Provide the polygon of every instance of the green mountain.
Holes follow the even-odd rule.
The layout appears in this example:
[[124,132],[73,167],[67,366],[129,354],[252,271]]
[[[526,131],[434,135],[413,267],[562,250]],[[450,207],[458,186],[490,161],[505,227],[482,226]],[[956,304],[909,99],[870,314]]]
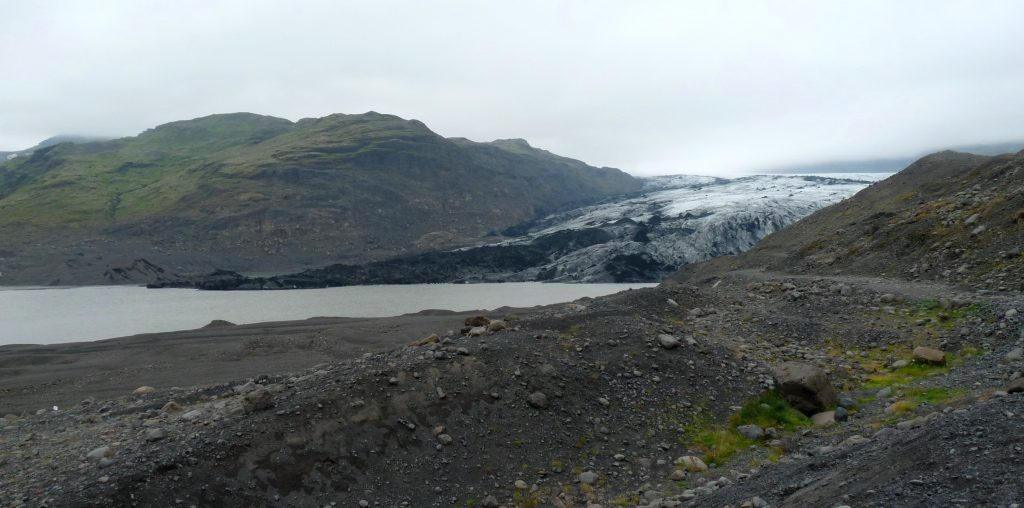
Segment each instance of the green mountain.
[[357,115],[338,114],[296,122],[248,113],[216,115],[158,126],[134,137],[98,142],[58,144],[40,148],[0,164],[0,251],[0,284],[68,284],[143,281],[150,275],[124,270],[136,259],[144,259],[167,270],[182,273],[202,272],[215,267],[254,272],[296,268],[334,262],[379,260],[406,253],[481,243],[489,234],[550,212],[640,189],[640,182],[617,169],[597,168],[532,147],[522,140],[482,143],[440,137],[419,121],[371,112]]

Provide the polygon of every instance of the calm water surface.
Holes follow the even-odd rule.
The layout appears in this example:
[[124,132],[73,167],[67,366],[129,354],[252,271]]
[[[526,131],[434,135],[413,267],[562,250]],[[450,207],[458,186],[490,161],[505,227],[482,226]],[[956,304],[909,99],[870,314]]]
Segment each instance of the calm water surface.
[[225,292],[172,289],[153,290],[126,286],[62,288],[0,288],[0,344],[48,344],[102,339],[136,334],[199,328],[216,318],[240,324],[268,321],[291,320],[322,316],[341,317],[386,317],[432,309],[464,310],[491,309],[503,306],[524,307],[570,301],[587,296],[594,297],[613,293],[630,288],[651,287],[655,284],[594,284],[505,283],[501,284],[441,284],[358,286],[338,288],[280,291],[241,291]]

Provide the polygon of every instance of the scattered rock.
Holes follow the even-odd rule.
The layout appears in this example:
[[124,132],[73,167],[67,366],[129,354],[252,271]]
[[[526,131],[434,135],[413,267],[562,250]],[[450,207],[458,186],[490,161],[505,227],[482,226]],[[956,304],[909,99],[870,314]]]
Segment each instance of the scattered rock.
[[585,484],[590,485],[594,484],[597,480],[598,476],[595,472],[591,471],[586,471],[581,473],[578,478],[581,483]]
[[478,327],[474,327],[469,330],[468,335],[471,337],[478,337],[486,334],[488,329],[484,326],[480,326]]
[[267,409],[273,406],[273,398],[271,393],[265,388],[259,388],[245,395],[243,401],[243,407],[246,412],[252,412]]
[[156,391],[155,387],[149,386],[140,386],[133,391],[132,394],[138,396],[150,394]]
[[548,402],[547,397],[544,393],[539,391],[536,391],[529,394],[527,400],[528,404],[532,407],[540,409],[544,409],[548,407]]
[[161,411],[164,413],[170,413],[179,412],[183,410],[182,406],[178,402],[174,401],[169,401],[162,407]]
[[814,426],[819,427],[824,427],[836,424],[835,411],[823,411],[815,414],[811,416]]
[[243,395],[253,391],[258,387],[253,381],[248,381],[247,383],[241,385],[233,386],[233,392]]
[[751,425],[742,425],[737,427],[737,431],[741,434],[749,439],[756,440],[762,439],[765,435],[764,429],[757,425],[749,424]]
[[707,466],[701,458],[694,456],[683,456],[678,459],[677,463],[682,466],[688,471],[693,472],[702,472],[708,470]]
[[89,451],[86,456],[90,459],[98,460],[104,457],[108,457],[112,455],[112,450],[110,446],[100,446]]
[[508,325],[506,321],[502,320],[495,320],[490,322],[487,326],[487,330],[491,332],[495,332],[507,329]]
[[470,327],[487,327],[491,322],[489,319],[483,316],[472,316],[474,317],[469,317],[464,320],[464,325]]
[[946,361],[946,354],[942,351],[937,349],[920,346],[913,349],[913,355],[914,361],[921,363],[933,365],[945,365]]
[[1019,377],[1010,382],[1005,391],[1009,394],[1024,392],[1024,377]]
[[181,417],[182,419],[188,421],[194,421],[198,419],[202,416],[202,411],[198,409],[194,409],[185,413]]
[[411,343],[412,346],[423,346],[434,343],[438,343],[440,339],[437,334],[432,334],[424,338]]
[[167,434],[165,430],[161,428],[157,427],[155,428],[151,428],[146,431],[146,440],[152,442],[158,441],[166,438]]
[[680,340],[675,337],[671,335],[665,334],[660,334],[657,338],[658,342],[662,348],[667,349],[673,349],[677,348],[680,344]]

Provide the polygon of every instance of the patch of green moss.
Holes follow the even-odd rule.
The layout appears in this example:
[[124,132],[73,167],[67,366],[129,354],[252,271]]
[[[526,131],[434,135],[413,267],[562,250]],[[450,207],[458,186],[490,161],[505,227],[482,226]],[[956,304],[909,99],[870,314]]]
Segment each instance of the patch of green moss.
[[730,418],[730,423],[733,428],[743,425],[752,424],[757,425],[763,428],[773,427],[784,430],[793,430],[798,427],[809,423],[809,419],[804,415],[790,406],[776,390],[763,392],[758,398],[747,401],[738,412]]

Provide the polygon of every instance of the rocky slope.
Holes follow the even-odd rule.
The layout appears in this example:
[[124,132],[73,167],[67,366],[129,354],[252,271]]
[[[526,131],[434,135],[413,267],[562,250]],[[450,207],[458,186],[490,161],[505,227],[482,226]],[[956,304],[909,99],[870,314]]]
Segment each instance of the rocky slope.
[[147,282],[152,274],[129,267],[137,259],[175,273],[202,273],[218,268],[252,271],[281,271],[342,261],[366,262],[414,252],[481,243],[494,232],[543,215],[640,189],[641,183],[621,171],[591,166],[533,148],[521,139],[482,143],[440,137],[420,122],[372,112],[360,115],[335,115],[296,122],[251,114],[217,115],[159,126],[135,137],[92,143],[63,143],[38,149],[0,164],[0,232],[5,240],[0,255],[0,284],[61,284]]
[[851,195],[882,175],[851,175],[840,177],[761,175],[733,179],[693,176],[672,176],[647,179],[642,193],[550,215],[501,232],[507,239],[484,246],[421,254],[361,265],[340,264],[283,276],[247,278],[236,273],[219,272],[196,278],[163,281],[153,286],[199,287],[205,289],[262,289],[303,288],[367,284],[535,281],[572,282],[656,282],[685,265],[719,256],[737,254],[751,248],[758,240],[822,207]]

